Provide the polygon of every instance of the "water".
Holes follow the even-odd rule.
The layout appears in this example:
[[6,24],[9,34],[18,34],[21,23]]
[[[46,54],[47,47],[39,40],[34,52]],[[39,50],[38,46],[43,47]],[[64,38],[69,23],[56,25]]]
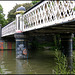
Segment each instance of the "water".
[[15,52],[17,51],[13,50],[6,50],[4,51],[0,51],[0,63],[2,74],[52,74],[53,72],[53,70],[55,66],[54,54],[53,53],[55,52],[51,51],[44,51],[40,53],[32,54],[34,55],[30,58],[26,60],[22,60],[16,59],[16,53]]

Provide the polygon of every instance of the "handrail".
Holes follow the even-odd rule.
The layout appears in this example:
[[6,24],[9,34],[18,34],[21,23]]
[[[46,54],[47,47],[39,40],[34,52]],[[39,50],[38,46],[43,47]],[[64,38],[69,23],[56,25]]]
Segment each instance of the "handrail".
[[2,29],[2,37],[5,36],[11,35],[15,33],[16,28],[15,21],[12,22],[4,27]]
[[75,18],[75,9],[74,11],[75,5],[75,1],[44,1],[42,2],[38,5],[23,15],[24,20],[23,31],[23,32],[36,29],[44,27],[51,26],[51,25],[60,23],[65,22],[71,20]]

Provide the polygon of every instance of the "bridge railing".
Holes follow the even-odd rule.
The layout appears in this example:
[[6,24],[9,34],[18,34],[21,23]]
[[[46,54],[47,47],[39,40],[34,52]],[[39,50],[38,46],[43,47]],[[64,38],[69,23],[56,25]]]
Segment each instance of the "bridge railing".
[[[20,29],[24,32],[32,30],[41,28],[49,26],[56,25],[59,23],[67,22],[67,21],[75,19],[75,1],[44,1],[40,3],[28,11],[22,16],[20,17],[21,19],[20,25],[21,23]],[[16,21],[14,21],[12,22],[6,26],[2,28],[2,37],[14,34],[16,30],[16,23],[15,25]]]
[[2,28],[2,37],[12,35],[16,32],[16,24],[15,23],[17,22],[14,21],[10,23],[9,24]]
[[75,17],[75,1],[44,1],[32,9],[27,12],[23,15],[24,19],[23,31],[25,32],[26,31],[37,29],[42,27],[51,26],[51,25],[60,23],[65,22],[71,20],[73,20]]

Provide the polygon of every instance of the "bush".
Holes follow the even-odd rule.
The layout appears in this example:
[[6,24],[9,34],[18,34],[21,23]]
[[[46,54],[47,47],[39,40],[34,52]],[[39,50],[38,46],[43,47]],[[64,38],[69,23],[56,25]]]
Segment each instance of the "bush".
[[[74,74],[75,72],[75,68],[73,67],[73,69],[71,71],[68,67],[67,61],[67,57],[64,55],[62,54],[61,56],[61,54],[56,48],[55,55],[56,59],[55,57],[56,63],[56,65],[54,70],[54,74]],[[75,66],[75,58],[73,61],[73,66],[74,66]]]

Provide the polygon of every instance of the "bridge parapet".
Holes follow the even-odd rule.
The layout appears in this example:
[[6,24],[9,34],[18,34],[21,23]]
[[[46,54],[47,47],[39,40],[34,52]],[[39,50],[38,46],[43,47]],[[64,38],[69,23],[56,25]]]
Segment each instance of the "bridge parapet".
[[15,23],[17,22],[14,21],[4,27],[2,29],[2,37],[11,35],[15,34],[16,28],[16,24]]
[[40,28],[53,25],[54,24],[56,24],[64,22],[75,19],[75,1],[44,1],[38,5],[24,14],[23,17],[24,17],[24,21],[23,30],[24,32],[27,31]]

